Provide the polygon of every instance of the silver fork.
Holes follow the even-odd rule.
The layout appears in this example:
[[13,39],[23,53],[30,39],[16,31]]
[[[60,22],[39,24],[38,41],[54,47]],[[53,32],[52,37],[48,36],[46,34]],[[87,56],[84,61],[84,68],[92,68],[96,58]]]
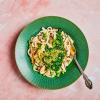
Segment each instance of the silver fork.
[[76,57],[76,49],[75,51],[74,60],[79,70],[83,76],[83,78],[85,81],[86,88],[87,87],[90,89],[94,88],[93,87],[93,86],[92,82],[84,72],[78,61]]

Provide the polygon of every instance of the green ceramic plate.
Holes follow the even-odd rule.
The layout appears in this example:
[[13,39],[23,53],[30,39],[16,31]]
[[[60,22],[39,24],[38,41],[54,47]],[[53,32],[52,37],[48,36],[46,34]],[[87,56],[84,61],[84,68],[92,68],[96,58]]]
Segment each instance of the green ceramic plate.
[[79,77],[81,75],[76,65],[73,60],[71,63],[66,69],[66,73],[62,75],[61,74],[59,78],[55,77],[53,78],[49,78],[45,76],[43,76],[37,72],[33,71],[31,61],[27,53],[28,47],[28,42],[33,35],[36,36],[37,34],[41,29],[41,27],[47,27],[52,26],[50,27],[60,28],[62,29],[71,36],[72,39],[74,40],[75,44],[74,43],[77,53],[77,58],[79,62],[83,69],[85,69],[88,59],[89,52],[87,43],[86,39],[80,29],[74,24],[70,21],[66,19],[60,17],[54,16],[46,16],[48,17],[43,17],[36,20],[31,23],[25,27],[21,33],[20,34],[17,40],[15,50],[15,56],[16,62],[21,73],[26,80],[30,83],[38,87],[42,88],[53,89],[57,89],[65,87],[75,82]]

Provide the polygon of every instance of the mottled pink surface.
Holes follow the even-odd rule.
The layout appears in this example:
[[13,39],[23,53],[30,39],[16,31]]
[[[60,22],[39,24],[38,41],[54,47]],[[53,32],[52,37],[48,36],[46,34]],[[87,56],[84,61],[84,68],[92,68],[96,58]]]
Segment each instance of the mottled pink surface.
[[[100,100],[100,0],[0,0],[0,100]],[[43,16],[47,16],[48,15],[52,15],[61,16],[70,19],[80,27],[84,33],[88,41],[90,53],[89,59],[87,67],[85,71],[90,78],[93,82],[93,86],[94,85],[92,90],[89,90],[85,87],[84,82],[82,76],[73,84],[68,87],[62,89],[56,90],[46,90],[40,89],[30,85],[29,83],[24,80],[17,68],[14,57],[14,48],[16,40],[21,29],[30,22],[35,19]]]

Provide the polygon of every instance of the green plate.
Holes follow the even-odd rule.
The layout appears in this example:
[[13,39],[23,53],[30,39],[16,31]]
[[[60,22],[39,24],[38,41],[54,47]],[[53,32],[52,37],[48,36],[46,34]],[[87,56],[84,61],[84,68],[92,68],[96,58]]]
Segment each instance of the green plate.
[[65,87],[75,82],[79,77],[81,75],[76,65],[73,60],[71,63],[66,69],[66,73],[61,75],[60,76],[60,77],[49,78],[45,76],[43,76],[37,72],[35,72],[32,68],[31,60],[30,59],[27,53],[28,47],[28,42],[33,35],[36,36],[37,34],[41,29],[41,27],[47,27],[52,26],[50,27],[60,28],[64,30],[65,32],[69,34],[74,41],[74,43],[77,53],[77,59],[84,70],[87,64],[88,58],[89,53],[88,46],[86,39],[81,30],[74,24],[70,21],[64,18],[59,17],[55,16],[46,16],[48,17],[43,17],[36,20],[31,23],[25,27],[21,33],[20,34],[17,40],[15,50],[15,56],[16,62],[20,71],[23,76],[27,81],[35,86],[42,88],[51,89],[57,89]]

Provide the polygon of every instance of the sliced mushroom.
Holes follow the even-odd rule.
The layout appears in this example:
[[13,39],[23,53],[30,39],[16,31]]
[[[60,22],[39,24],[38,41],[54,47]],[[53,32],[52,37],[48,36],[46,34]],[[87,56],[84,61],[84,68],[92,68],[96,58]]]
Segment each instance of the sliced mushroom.
[[41,66],[40,73],[43,74],[45,73],[45,66],[43,66],[42,68]]
[[47,70],[45,74],[47,77],[51,77],[50,70]]

